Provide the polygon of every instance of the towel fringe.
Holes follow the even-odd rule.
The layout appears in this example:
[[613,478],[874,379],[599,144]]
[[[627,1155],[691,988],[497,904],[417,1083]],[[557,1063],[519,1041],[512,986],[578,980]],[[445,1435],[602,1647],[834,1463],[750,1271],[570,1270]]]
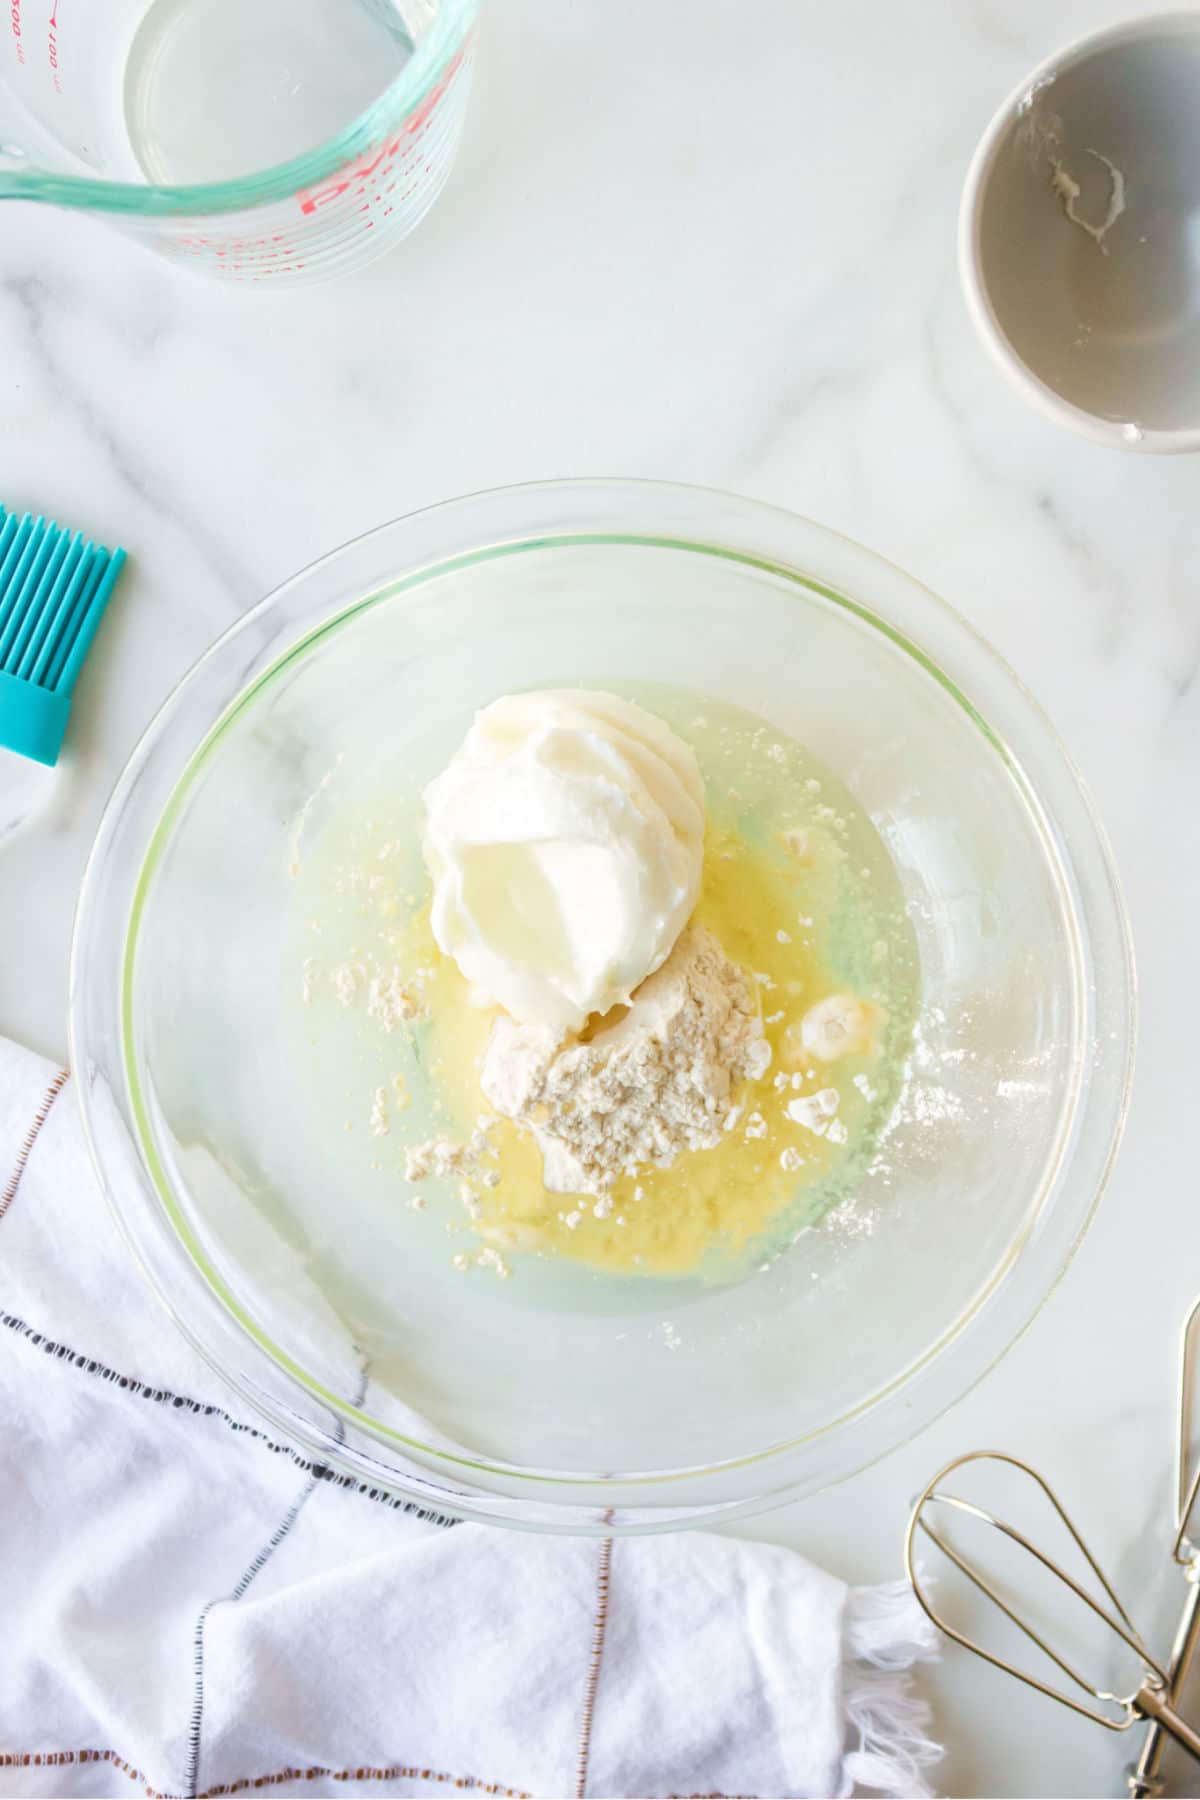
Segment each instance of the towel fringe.
[[863,1787],[894,1800],[929,1800],[933,1792],[922,1772],[941,1757],[941,1748],[927,1735],[931,1717],[929,1706],[912,1692],[912,1670],[917,1663],[937,1660],[935,1631],[906,1580],[850,1590],[846,1604],[843,1708],[849,1747],[843,1758],[841,1796]]

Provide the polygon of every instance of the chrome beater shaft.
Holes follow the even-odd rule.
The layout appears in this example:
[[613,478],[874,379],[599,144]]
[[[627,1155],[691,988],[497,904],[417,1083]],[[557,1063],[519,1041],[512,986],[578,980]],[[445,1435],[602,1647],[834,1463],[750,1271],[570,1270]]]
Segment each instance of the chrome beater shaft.
[[[1170,1700],[1174,1701],[1185,1681],[1200,1637],[1200,1546],[1193,1545],[1188,1534],[1200,1484],[1200,1462],[1192,1469],[1191,1449],[1192,1419],[1197,1347],[1200,1340],[1200,1296],[1189,1311],[1181,1333],[1177,1388],[1178,1402],[1175,1459],[1175,1537],[1172,1549],[1173,1561],[1183,1570],[1188,1587],[1167,1667]],[[1133,1800],[1158,1800],[1164,1791],[1160,1771],[1165,1742],[1161,1726],[1151,1722],[1138,1760],[1128,1773],[1128,1790]]]

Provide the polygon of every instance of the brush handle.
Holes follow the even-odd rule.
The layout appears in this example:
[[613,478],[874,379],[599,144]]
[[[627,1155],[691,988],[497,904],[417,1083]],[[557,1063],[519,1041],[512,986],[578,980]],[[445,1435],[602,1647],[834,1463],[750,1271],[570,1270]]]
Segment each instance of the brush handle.
[[48,766],[0,748],[0,855],[17,834],[37,818],[50,799],[56,779],[54,770]]

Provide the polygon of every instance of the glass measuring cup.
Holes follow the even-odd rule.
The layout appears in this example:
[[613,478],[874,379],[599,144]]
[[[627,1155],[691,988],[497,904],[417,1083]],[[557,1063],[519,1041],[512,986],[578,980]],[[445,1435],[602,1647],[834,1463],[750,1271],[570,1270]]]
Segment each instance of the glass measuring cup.
[[465,116],[478,0],[254,0],[104,0],[2,0],[0,7],[0,199],[25,199],[97,212],[165,254],[239,283],[323,278],[371,260],[417,226],[444,184]]

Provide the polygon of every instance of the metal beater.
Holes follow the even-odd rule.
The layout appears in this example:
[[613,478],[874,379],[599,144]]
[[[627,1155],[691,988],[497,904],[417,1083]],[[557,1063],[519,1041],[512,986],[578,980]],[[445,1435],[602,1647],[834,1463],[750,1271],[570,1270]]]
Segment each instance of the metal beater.
[[[1020,1459],[1003,1453],[983,1451],[960,1456],[938,1473],[915,1502],[905,1541],[905,1563],[917,1599],[934,1624],[951,1639],[1022,1682],[1109,1730],[1122,1731],[1145,1719],[1175,1739],[1200,1762],[1200,1736],[1174,1709],[1170,1672],[1154,1660],[1108,1580],[1060,1501],[1043,1477]],[[1079,1671],[1072,1656],[1054,1646],[944,1535],[931,1519],[941,1509],[971,1518],[999,1532],[1007,1541],[1029,1555],[1040,1569],[1066,1587],[1134,1655],[1141,1677],[1127,1693],[1115,1693]],[[915,1558],[917,1537],[930,1542],[1031,1641],[1085,1697],[1080,1699],[975,1642],[941,1616],[924,1590]],[[1092,1592],[1012,1524],[973,1501],[944,1490],[942,1486],[955,1472],[980,1462],[1002,1465],[1030,1480],[1050,1504],[1097,1582],[1099,1592]],[[1189,1505],[1184,1507],[1178,1542],[1183,1549]],[[1161,1754],[1160,1737],[1142,1753]],[[1196,1607],[1194,1587],[1188,1601],[1193,1613]],[[1197,1628],[1193,1621],[1188,1632],[1194,1638]],[[1191,1483],[1190,1498],[1200,1482]],[[1199,1307],[1189,1317],[1189,1327]]]
[[[1191,1441],[1197,1341],[1200,1336],[1200,1296],[1187,1314],[1181,1335],[1178,1377],[1178,1408],[1175,1462],[1175,1537],[1171,1554],[1188,1581],[1187,1594],[1166,1668],[1172,1702],[1184,1684],[1200,1634],[1200,1547],[1191,1542],[1188,1531],[1200,1486],[1200,1461],[1191,1469]],[[1164,1790],[1159,1774],[1164,1746],[1162,1729],[1155,1721],[1149,1726],[1139,1759],[1128,1775],[1128,1790],[1134,1800],[1157,1800]]]

